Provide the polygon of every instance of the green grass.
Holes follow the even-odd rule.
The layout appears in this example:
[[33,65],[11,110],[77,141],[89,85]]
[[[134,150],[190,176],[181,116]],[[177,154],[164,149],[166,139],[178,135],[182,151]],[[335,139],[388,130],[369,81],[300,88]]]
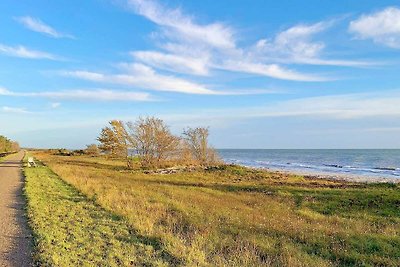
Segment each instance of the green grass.
[[233,166],[226,166],[206,171],[183,172],[169,175],[145,174],[140,170],[126,170],[122,161],[82,156],[60,157],[37,151],[36,156],[45,162],[55,173],[47,167],[25,169],[28,179],[27,188],[32,224],[37,235],[38,245],[37,257],[43,262],[58,266],[79,265],[120,265],[133,263],[138,266],[144,265],[191,266],[400,266],[400,185],[386,184],[364,184],[334,181],[307,179],[301,176],[279,174]]
[[36,247],[35,260],[38,265],[43,266],[125,266],[140,265],[163,266],[170,265],[176,260],[168,252],[164,251],[157,240],[148,238],[138,235],[118,216],[106,211],[80,193],[74,188],[63,181],[46,166],[42,165],[36,168],[25,168],[26,184],[25,191],[28,202],[28,214],[34,234]]

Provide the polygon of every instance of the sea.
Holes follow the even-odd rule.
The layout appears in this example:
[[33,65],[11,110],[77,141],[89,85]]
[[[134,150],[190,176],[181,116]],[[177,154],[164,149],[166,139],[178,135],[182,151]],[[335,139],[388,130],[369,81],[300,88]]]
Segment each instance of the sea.
[[221,158],[228,164],[236,164],[251,167],[261,168],[292,173],[306,174],[336,178],[348,178],[348,180],[356,179],[366,181],[385,181],[400,182],[400,149],[219,149],[218,151]]

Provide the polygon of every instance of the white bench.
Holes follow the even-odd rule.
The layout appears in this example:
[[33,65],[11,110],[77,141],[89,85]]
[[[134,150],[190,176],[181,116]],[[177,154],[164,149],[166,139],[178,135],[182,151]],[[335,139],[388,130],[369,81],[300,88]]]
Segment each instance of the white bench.
[[28,160],[28,167],[37,167],[36,163],[35,162],[33,157],[29,157]]

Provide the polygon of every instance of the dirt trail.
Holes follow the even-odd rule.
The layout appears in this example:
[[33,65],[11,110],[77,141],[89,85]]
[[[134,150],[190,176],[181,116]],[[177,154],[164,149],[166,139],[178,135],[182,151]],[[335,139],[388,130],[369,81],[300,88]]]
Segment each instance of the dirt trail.
[[22,191],[24,180],[21,171],[21,160],[23,159],[24,153],[22,151],[18,153],[7,157],[0,164],[0,267],[7,266],[23,267],[27,266],[31,266],[31,238],[24,215],[24,209],[25,203]]

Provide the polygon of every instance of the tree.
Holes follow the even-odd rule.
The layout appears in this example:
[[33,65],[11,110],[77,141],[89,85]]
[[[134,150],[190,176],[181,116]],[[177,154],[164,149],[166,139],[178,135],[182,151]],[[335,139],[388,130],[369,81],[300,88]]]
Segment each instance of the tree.
[[191,128],[189,127],[183,131],[183,137],[191,151],[193,158],[198,161],[202,165],[207,165],[216,163],[219,159],[215,150],[209,146],[208,141],[209,133],[209,129],[205,127],[201,127]]
[[98,156],[100,154],[100,150],[98,146],[95,144],[91,144],[86,146],[88,147],[85,149],[85,153],[88,155],[94,156]]
[[7,145],[8,139],[4,136],[0,136],[0,152],[6,152]]
[[4,136],[0,136],[0,153],[15,152],[20,150],[19,144],[17,142],[11,141],[11,140]]
[[184,139],[174,136],[170,131],[169,127],[161,119],[153,117],[141,117],[134,122],[124,122],[117,120],[110,121],[108,126],[103,128],[97,140],[100,142],[99,149],[104,152],[113,156],[122,157],[126,158],[128,167],[131,167],[131,163],[130,150],[134,150],[138,156],[143,167],[159,167],[168,160],[178,158],[186,164],[193,164],[193,158],[195,162],[203,165],[207,165],[216,163],[218,159],[217,154],[213,148],[209,147],[208,140],[209,133],[208,128],[189,128],[184,131]]
[[165,124],[163,120],[153,117],[146,117],[144,118],[140,118],[134,123],[127,123],[129,130],[130,143],[132,144],[140,158],[142,166],[146,167],[150,167],[154,166],[157,167],[176,151],[180,139],[170,133],[169,127]]
[[125,126],[123,122],[119,120],[113,120],[109,122],[109,126],[103,128],[100,134],[100,136],[96,139],[100,142],[99,149],[104,152],[113,156],[118,157],[123,157],[127,160],[127,165],[130,169],[131,163],[129,155],[129,149],[131,144],[130,139],[126,130]]
[[11,151],[15,152],[20,150],[20,147],[18,142],[12,141],[11,144]]
[[116,155],[117,151],[116,146],[117,139],[114,133],[110,127],[104,127],[101,131],[100,136],[96,139],[100,142],[99,149],[104,153],[112,155]]

